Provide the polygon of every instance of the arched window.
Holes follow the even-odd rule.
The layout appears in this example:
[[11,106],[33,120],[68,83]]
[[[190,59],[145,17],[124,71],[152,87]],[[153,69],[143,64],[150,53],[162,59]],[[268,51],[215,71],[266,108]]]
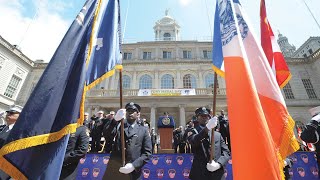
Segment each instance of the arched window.
[[196,79],[193,75],[189,74],[188,74],[184,76],[183,79],[183,88],[191,89],[192,88],[196,88]]
[[123,89],[130,89],[131,84],[131,80],[129,76],[128,75],[124,75],[123,78],[122,85],[123,83]]
[[214,75],[212,74],[208,74],[205,78],[205,82],[206,88],[213,88],[214,86]]
[[140,80],[139,81],[139,89],[152,89],[152,80],[151,76],[144,74],[146,75],[141,76]]
[[162,76],[161,81],[161,89],[174,89],[174,80],[173,76],[169,74],[164,74],[166,75]]
[[171,34],[169,33],[164,33],[164,40],[171,40]]

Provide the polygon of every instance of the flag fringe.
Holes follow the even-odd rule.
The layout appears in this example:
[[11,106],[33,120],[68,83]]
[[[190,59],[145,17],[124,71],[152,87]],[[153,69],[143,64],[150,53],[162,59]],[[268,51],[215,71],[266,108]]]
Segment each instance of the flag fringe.
[[[292,75],[289,71],[289,76],[285,79],[286,80],[279,85],[279,87],[282,89],[286,84],[287,86],[287,84],[290,80],[292,76]],[[277,70],[277,72],[278,72],[278,71]]]
[[220,69],[217,67],[213,65],[212,64],[212,68],[214,71],[216,73],[220,76],[224,78],[225,78],[225,72],[224,72]]
[[0,165],[1,169],[8,174],[9,174],[15,179],[27,179],[20,170],[19,170],[12,164],[7,161],[4,157],[4,155],[20,150],[21,150],[36,146],[50,143],[55,142],[59,140],[64,136],[68,134],[73,133],[75,132],[78,125],[77,123],[73,123],[66,126],[62,129],[60,131],[36,136],[29,137],[13,141],[7,144],[1,148],[0,153],[0,161],[2,162]]
[[285,180],[285,177],[283,169],[284,167],[284,159],[282,159],[282,158],[279,152],[278,151],[277,155],[279,163],[279,167],[280,175],[282,180]]
[[63,137],[64,136],[71,133],[75,132],[77,127],[77,123],[73,123],[66,126],[62,129],[60,131],[51,133],[34,136],[16,140],[9,143],[2,147],[0,151],[0,156],[3,156],[10,153],[20,150],[32,147],[49,143],[57,141]]
[[123,69],[123,66],[121,65],[116,65],[115,68],[109,71],[104,74],[99,78],[94,81],[88,85],[85,87],[87,87],[86,91],[90,90],[92,88],[103,81],[104,80],[109,77],[113,75],[114,75],[116,69],[117,70]]
[[295,122],[293,119],[289,114],[287,123],[284,128],[279,146],[279,150],[280,156],[284,159],[289,155],[295,152],[299,149],[299,144],[293,132],[294,126],[295,126]]
[[284,161],[286,158],[286,157],[295,152],[299,149],[299,145],[297,140],[294,135],[293,130],[295,123],[295,122],[291,116],[289,114],[288,116],[288,120],[286,125],[285,125],[283,133],[281,139],[279,148],[277,151],[277,155],[279,163],[279,169],[281,177],[281,179],[285,180],[285,176],[283,171],[284,165]]
[[21,180],[27,180],[27,177],[19,170],[9,162],[2,156],[0,158],[0,169],[4,171],[4,172],[8,174],[10,173],[12,174],[12,178],[14,179]]

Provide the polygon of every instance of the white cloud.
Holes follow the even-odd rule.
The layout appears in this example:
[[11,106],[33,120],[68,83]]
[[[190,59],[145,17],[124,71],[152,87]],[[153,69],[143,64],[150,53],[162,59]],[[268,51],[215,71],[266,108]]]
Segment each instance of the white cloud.
[[[1,11],[0,20],[2,26],[0,30],[0,35],[12,44],[16,44],[20,46],[22,52],[26,55],[33,60],[42,59],[48,62],[51,58],[67,30],[70,24],[67,20],[65,20],[60,16],[54,12],[50,12],[48,6],[46,6],[46,3],[39,3],[39,11],[34,21],[29,17],[25,17],[22,12],[25,10],[18,0],[7,3],[3,3],[0,7],[0,13]],[[31,18],[33,17],[35,12],[32,12]]]
[[192,1],[193,0],[179,0],[180,5],[184,6],[188,6]]

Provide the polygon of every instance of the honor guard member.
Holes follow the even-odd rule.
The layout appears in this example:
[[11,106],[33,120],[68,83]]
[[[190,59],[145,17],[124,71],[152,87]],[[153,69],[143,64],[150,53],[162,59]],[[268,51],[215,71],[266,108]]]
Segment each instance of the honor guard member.
[[94,120],[93,126],[91,132],[92,141],[91,142],[91,152],[96,153],[101,150],[101,140],[104,124],[105,120],[104,119],[104,112],[100,110],[99,112],[98,110],[97,116]]
[[[138,117],[139,119],[141,109],[139,105],[132,102],[125,105],[125,109],[118,110],[113,121],[111,123],[106,132],[110,136],[114,136],[114,144],[111,155],[111,158],[109,162],[108,167],[104,176],[104,179],[117,180],[122,179],[126,179],[129,175],[130,180],[137,180],[141,179],[141,167],[148,162],[149,158],[151,154],[152,148],[151,138],[148,129],[142,125],[137,123]],[[125,118],[124,123],[124,128],[125,150],[125,157],[126,163],[124,167],[122,167],[121,156],[121,135],[120,120]]]
[[188,137],[189,141],[191,144],[194,157],[193,163],[191,169],[189,178],[192,180],[221,180],[223,176],[224,172],[223,166],[225,166],[230,158],[230,152],[222,137],[220,133],[215,131],[214,134],[214,159],[211,163],[209,162],[210,158],[211,136],[211,132],[217,125],[217,117],[211,118],[210,114],[210,110],[203,107],[199,107],[195,112],[197,119],[199,123],[199,126],[195,127],[193,131],[193,134]]
[[[3,147],[10,133],[10,132],[18,118],[22,110],[22,107],[17,105],[14,106],[10,108],[10,109],[6,111],[6,118],[5,116],[6,125],[4,125],[0,126],[0,149]],[[0,178],[1,180],[5,180],[10,179],[9,175],[8,175],[0,169]]]
[[10,108],[10,109],[6,111],[6,118],[5,116],[6,125],[4,125],[0,126],[0,147],[1,149],[5,142],[8,137],[8,136],[16,121],[17,121],[20,114],[22,110],[22,107],[17,105],[14,106]]
[[308,110],[311,113],[312,117],[311,121],[307,124],[304,130],[301,134],[301,139],[307,143],[312,143],[314,144],[316,148],[317,160],[319,171],[320,169],[320,137],[320,127],[319,129],[320,123],[320,106]]
[[62,169],[60,177],[60,179],[67,180],[72,180],[76,179],[77,173],[77,167],[80,159],[83,158],[86,154],[88,150],[89,144],[89,129],[85,126],[81,126],[77,128],[75,133],[70,134],[67,147]]

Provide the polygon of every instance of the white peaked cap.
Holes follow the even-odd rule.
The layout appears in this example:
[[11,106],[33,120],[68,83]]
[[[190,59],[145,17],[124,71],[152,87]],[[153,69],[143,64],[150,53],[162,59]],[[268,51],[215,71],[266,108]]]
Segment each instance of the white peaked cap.
[[319,106],[309,109],[309,111],[312,117],[313,116],[317,114],[320,113],[320,106]]

